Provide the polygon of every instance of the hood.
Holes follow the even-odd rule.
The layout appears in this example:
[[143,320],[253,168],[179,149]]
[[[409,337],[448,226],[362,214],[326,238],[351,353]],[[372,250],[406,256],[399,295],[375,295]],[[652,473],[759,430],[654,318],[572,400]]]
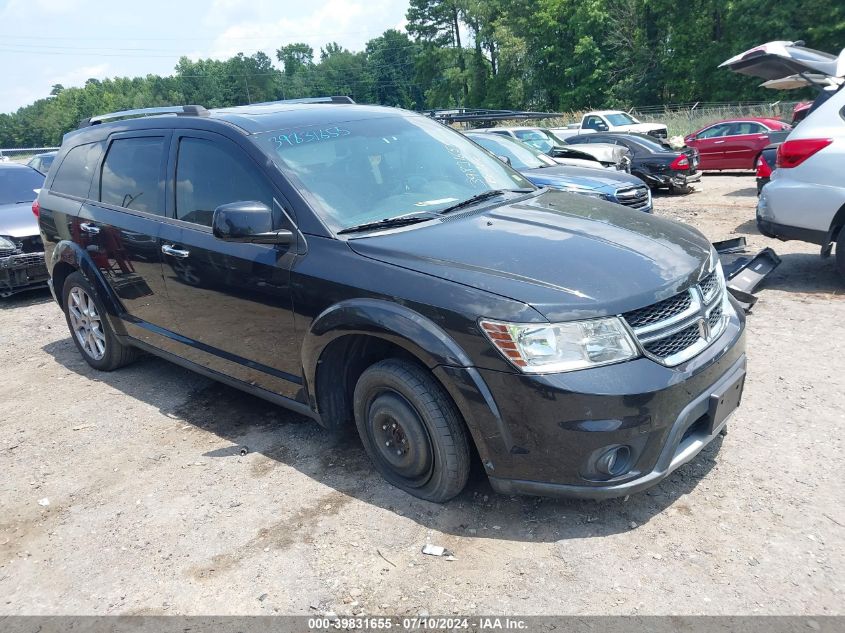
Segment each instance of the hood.
[[627,173],[603,168],[588,168],[560,165],[522,171],[521,173],[533,183],[558,188],[577,188],[606,193],[614,193],[617,189],[644,184],[640,179]]
[[635,124],[631,124],[619,126],[614,126],[613,130],[625,130],[627,131],[646,134],[653,131],[662,130],[667,130],[666,126],[662,124],[646,123],[639,123]]
[[33,213],[31,203],[19,203],[15,204],[10,204],[0,205],[0,235],[20,238],[37,235],[39,234],[38,222]]
[[446,217],[439,221],[349,240],[348,245],[358,254],[390,264],[476,288],[528,304],[552,321],[605,316],[643,307],[676,294],[705,275],[712,250],[708,241],[692,227],[643,213],[633,213],[625,207],[576,194],[550,191],[484,211],[471,211]]

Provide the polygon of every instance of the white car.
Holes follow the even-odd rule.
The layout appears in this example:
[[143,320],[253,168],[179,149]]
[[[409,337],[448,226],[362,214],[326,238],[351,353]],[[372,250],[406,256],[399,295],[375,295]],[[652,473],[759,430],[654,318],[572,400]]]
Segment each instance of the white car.
[[630,172],[630,156],[628,150],[612,144],[593,144],[589,146],[570,146],[553,132],[544,128],[532,127],[495,127],[471,130],[475,132],[489,133],[513,138],[531,146],[550,156],[559,164],[571,166],[595,168],[601,166],[612,169]]
[[[842,174],[845,161],[845,91],[841,87],[834,93],[820,89],[820,96],[807,118],[795,128],[778,148],[777,165],[769,183],[762,189],[757,209],[757,225],[764,235],[784,240],[798,240],[820,245],[823,258],[829,256],[835,243],[837,266],[841,274],[845,277],[845,181]],[[845,50],[837,56],[805,48],[798,43],[786,42],[772,42],[741,54],[721,64],[734,71],[771,80],[779,74],[786,77],[797,72],[814,72],[837,79],[845,75]]]
[[583,115],[580,127],[580,132],[628,132],[646,134],[664,139],[668,137],[668,129],[666,125],[657,123],[643,123],[628,113],[618,110],[591,111]]

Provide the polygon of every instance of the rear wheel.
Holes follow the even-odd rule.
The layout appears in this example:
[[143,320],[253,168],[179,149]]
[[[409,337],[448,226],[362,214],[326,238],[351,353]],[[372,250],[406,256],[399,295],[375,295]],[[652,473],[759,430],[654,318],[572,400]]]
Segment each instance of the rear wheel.
[[678,195],[687,194],[692,191],[692,187],[688,184],[680,185],[676,185],[672,184],[670,187],[670,193],[674,195]]
[[132,362],[137,356],[137,350],[118,341],[108,322],[105,311],[86,278],[77,271],[67,276],[63,288],[63,304],[67,323],[74,343],[88,364],[101,371],[110,371]]
[[434,502],[445,502],[461,492],[467,483],[470,467],[469,445],[460,414],[446,392],[427,370],[403,360],[389,359],[372,365],[360,377],[354,391],[354,410],[356,425],[364,447],[376,468],[387,481],[417,497]]
[[837,237],[835,252],[836,262],[837,269],[841,276],[845,277],[845,225],[839,229],[838,239]]

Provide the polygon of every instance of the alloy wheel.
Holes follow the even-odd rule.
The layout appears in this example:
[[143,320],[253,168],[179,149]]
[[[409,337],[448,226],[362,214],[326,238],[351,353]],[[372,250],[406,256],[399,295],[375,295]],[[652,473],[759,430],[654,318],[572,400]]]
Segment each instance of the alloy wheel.
[[105,356],[106,348],[106,339],[100,314],[92,297],[82,288],[74,286],[68,295],[69,300],[68,313],[72,330],[84,352],[94,360],[100,360]]

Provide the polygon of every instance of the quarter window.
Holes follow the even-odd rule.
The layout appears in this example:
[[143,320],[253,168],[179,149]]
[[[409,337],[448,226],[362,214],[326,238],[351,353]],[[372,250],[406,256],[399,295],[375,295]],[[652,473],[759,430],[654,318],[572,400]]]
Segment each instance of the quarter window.
[[82,198],[88,198],[93,175],[103,151],[103,142],[78,145],[69,151],[60,165],[51,186],[51,191],[57,192]]
[[246,155],[236,156],[218,143],[209,140],[185,137],[180,141],[176,175],[176,217],[182,220],[211,227],[214,210],[219,206],[234,202],[255,201],[262,202],[275,211],[272,191],[267,183],[251,169],[253,163]]
[[100,189],[100,201],[129,209],[162,215],[163,211],[161,203],[164,186],[162,175],[162,158],[164,154],[164,137],[139,137],[119,139],[112,142],[103,165]]

